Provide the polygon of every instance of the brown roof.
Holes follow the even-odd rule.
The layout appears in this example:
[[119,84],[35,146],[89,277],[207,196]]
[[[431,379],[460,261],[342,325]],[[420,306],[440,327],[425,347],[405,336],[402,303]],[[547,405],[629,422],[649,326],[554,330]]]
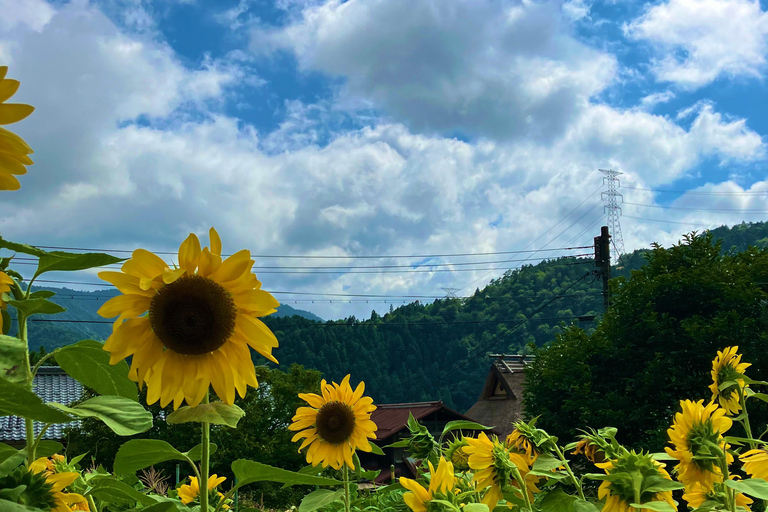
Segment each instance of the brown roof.
[[417,421],[439,410],[445,410],[456,415],[458,418],[470,419],[463,415],[446,407],[442,401],[433,401],[430,402],[383,404],[377,405],[377,409],[371,414],[371,420],[377,425],[378,429],[376,433],[377,439],[385,439],[405,428],[410,412]]

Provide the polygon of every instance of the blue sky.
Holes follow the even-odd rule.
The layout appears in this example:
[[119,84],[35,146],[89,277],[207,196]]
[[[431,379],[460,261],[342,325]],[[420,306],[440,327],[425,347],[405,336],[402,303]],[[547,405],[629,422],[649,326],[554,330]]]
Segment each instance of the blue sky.
[[[36,160],[18,193],[2,198],[7,215],[0,222],[5,237],[43,245],[172,251],[190,230],[202,235],[214,224],[231,250],[246,246],[256,254],[294,257],[256,259],[259,266],[302,268],[262,269],[266,289],[310,293],[352,293],[398,297],[443,295],[442,287],[472,289],[520,263],[461,265],[472,261],[535,260],[569,253],[550,249],[590,243],[603,219],[600,167],[620,170],[624,197],[622,227],[626,249],[674,243],[688,230],[765,219],[768,214],[766,59],[768,52],[768,6],[751,0],[668,0],[650,3],[590,0],[547,1],[469,0],[236,0],[120,0],[88,1],[0,0],[0,60],[23,85],[14,99],[36,105],[37,111],[15,129],[34,147]],[[307,303],[308,308],[324,317],[367,316],[373,304]],[[308,274],[308,266],[374,265],[369,273]],[[96,276],[66,276],[87,283]],[[505,253],[476,256],[450,256],[467,253]],[[543,252],[512,254],[533,248]]]

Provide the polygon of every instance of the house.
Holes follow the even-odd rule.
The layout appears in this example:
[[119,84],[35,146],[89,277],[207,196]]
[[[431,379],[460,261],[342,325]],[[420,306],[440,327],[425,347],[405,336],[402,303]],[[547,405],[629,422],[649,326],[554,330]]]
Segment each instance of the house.
[[523,389],[525,377],[524,371],[526,364],[531,361],[526,356],[497,354],[490,356],[494,358],[479,399],[465,414],[475,421],[484,425],[493,426],[500,437],[505,437],[511,433],[513,422],[523,418]]
[[[378,426],[376,444],[380,447],[384,447],[410,435],[407,423],[410,414],[430,431],[434,438],[438,440],[446,424],[455,420],[473,420],[449,408],[441,401],[387,404],[377,405],[377,409],[371,414],[371,420]],[[415,478],[417,474],[415,461],[407,457],[404,448],[384,448],[384,456],[376,455],[372,453],[358,452],[362,466],[367,470],[382,470],[375,480],[377,484],[389,484],[393,478],[404,476],[411,478]],[[395,475],[391,473],[391,466],[395,466]]]
[[[57,366],[40,366],[33,382],[33,391],[45,402],[55,402],[68,405],[82,398],[83,386]],[[23,447],[26,439],[24,418],[13,416],[1,416],[0,421],[0,442],[19,448]],[[43,436],[43,439],[60,441],[64,440],[64,429],[76,423],[67,424],[55,424],[50,426]],[[34,421],[34,432],[37,436],[44,424]]]

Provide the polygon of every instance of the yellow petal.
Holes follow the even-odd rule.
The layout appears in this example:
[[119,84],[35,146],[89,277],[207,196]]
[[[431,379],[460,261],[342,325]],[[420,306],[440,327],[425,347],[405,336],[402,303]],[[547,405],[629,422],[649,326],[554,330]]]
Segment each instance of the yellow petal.
[[2,79],[0,82],[0,103],[4,102],[13,96],[17,91],[21,82],[11,79]]
[[201,246],[198,237],[191,233],[181,245],[178,254],[180,267],[190,273],[192,273],[196,270],[199,256],[201,252]]
[[211,251],[214,255],[221,256],[222,250],[222,245],[221,240],[216,230],[212,227],[209,232],[210,246]]
[[35,110],[33,106],[24,104],[14,104],[0,103],[0,124],[11,124],[22,120],[28,116]]

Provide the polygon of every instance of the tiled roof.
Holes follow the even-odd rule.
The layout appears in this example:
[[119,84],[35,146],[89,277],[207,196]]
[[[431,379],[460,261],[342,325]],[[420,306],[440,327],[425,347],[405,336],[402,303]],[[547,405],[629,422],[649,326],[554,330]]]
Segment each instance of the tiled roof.
[[[39,368],[33,383],[33,391],[45,402],[56,402],[68,405],[82,397],[83,386],[67,374],[59,367],[43,367]],[[25,437],[25,423],[24,418],[13,416],[2,416],[0,420],[0,441],[23,441]],[[77,422],[66,424],[54,424],[45,432],[43,439],[54,439],[58,440],[64,438],[63,430],[68,425],[74,426]],[[34,422],[34,430],[36,436],[44,425],[38,422]]]
[[434,401],[430,402],[403,403],[391,404],[378,404],[376,409],[372,414],[370,419],[377,425],[378,429],[376,433],[377,439],[385,439],[394,434],[406,428],[409,415],[409,413],[413,415],[416,420],[420,420],[433,413],[440,410],[444,410],[456,416],[456,419],[470,419],[463,415],[446,407],[442,401]]

